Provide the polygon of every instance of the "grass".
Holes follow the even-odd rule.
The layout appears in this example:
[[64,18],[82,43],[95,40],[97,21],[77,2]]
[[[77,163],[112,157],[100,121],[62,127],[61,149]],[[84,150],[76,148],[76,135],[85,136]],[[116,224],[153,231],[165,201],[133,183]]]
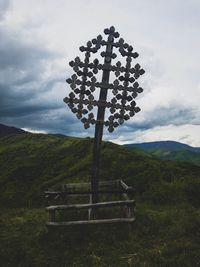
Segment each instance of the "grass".
[[116,225],[108,226],[95,226],[73,227],[65,229],[47,229],[45,223],[47,219],[47,215],[43,209],[12,209],[6,212],[2,210],[1,227],[1,244],[0,249],[2,266],[84,266],[153,266],[175,266],[200,266],[200,251],[199,242],[200,232],[199,228],[200,218],[200,209],[193,208],[189,205],[169,206],[155,206],[144,203],[138,203],[136,216],[137,218],[136,222],[131,230],[127,228],[127,225],[121,226]]
[[124,178],[129,185],[134,186],[136,192],[135,196],[136,202],[136,220],[132,229],[127,225],[110,225],[75,227],[55,229],[48,229],[45,224],[48,218],[43,197],[43,193],[48,187],[59,188],[62,183],[88,181],[90,177],[90,170],[92,146],[92,140],[43,135],[17,135],[0,138],[0,210],[1,214],[0,223],[0,265],[7,267],[62,267],[66,266],[119,267],[131,266],[138,267],[182,267],[200,266],[200,185],[200,167],[191,164],[179,163],[168,161],[161,161],[138,151],[130,151],[110,143],[104,143],[102,149],[102,159],[101,180]]

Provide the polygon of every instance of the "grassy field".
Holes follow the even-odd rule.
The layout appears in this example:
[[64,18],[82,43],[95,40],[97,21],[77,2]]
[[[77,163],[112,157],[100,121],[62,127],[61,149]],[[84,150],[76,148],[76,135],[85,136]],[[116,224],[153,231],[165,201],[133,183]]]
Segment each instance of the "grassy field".
[[112,267],[133,266],[165,267],[200,266],[200,167],[190,164],[158,160],[151,156],[136,150],[130,151],[111,143],[104,143],[102,150],[101,176],[103,180],[110,179],[123,179],[135,188],[136,210],[136,221],[131,229],[126,225],[88,226],[53,229],[47,229],[45,223],[48,218],[42,193],[48,188],[58,188],[62,183],[84,181],[89,181],[90,177],[92,142],[90,138],[82,139],[49,135],[33,134],[13,135],[0,138],[0,210],[1,214],[0,221],[0,266],[42,266],[59,267],[70,266],[108,266]]

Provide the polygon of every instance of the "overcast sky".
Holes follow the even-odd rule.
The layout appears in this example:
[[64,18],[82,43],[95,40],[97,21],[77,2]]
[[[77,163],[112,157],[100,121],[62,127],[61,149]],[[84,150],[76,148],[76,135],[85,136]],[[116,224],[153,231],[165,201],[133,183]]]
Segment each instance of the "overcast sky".
[[103,32],[104,28],[114,25],[119,34],[141,55],[135,60],[145,69],[146,73],[138,81],[145,91],[135,100],[142,111],[136,114],[133,118],[119,127],[111,135],[105,128],[104,139],[120,143],[131,143],[161,140],[175,140],[195,146],[200,146],[200,36],[199,28],[200,24],[200,0],[194,0],[125,0],[121,1],[115,0],[70,0],[0,0],[0,122],[5,124],[36,131],[54,133],[83,137],[94,134],[94,126],[85,131],[82,124],[75,116],[62,99],[69,94],[70,88],[65,81],[73,73],[67,62],[78,56],[82,57],[79,47]]

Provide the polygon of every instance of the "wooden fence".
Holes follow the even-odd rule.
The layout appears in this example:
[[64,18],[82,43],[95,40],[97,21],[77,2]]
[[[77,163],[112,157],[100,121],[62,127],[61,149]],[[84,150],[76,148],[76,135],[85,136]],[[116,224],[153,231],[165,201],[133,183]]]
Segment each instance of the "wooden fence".
[[[104,201],[96,203],[92,203],[92,196],[93,192],[90,183],[80,183],[64,184],[61,191],[54,191],[50,190],[45,192],[45,196],[48,202],[48,203],[57,202],[63,203],[64,202],[69,202],[70,197],[77,198],[83,196],[89,198],[89,203],[79,204],[59,204],[49,205],[46,209],[49,213],[49,220],[47,223],[48,226],[66,226],[77,225],[96,224],[123,223],[133,223],[135,220],[134,213],[135,201],[132,199],[134,191],[133,188],[127,185],[121,180],[114,180],[109,181],[103,181],[99,182],[98,196],[105,195],[109,196],[113,195],[119,199],[110,201]],[[123,215],[112,218],[99,218],[99,209],[109,209],[112,215],[112,209],[116,207],[120,207],[123,211]],[[79,213],[83,210],[87,210],[87,218],[79,220],[71,220],[69,215],[65,221],[62,221],[62,216],[58,216],[58,213],[64,213],[66,218],[66,214],[72,211]]]

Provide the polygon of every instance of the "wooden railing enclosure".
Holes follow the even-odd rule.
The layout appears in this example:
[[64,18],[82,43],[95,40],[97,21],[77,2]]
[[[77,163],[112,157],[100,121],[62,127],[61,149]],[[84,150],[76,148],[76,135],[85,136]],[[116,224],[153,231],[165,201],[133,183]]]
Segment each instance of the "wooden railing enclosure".
[[[121,180],[111,181],[103,181],[99,182],[98,196],[102,196],[103,201],[96,203],[92,203],[92,196],[93,192],[90,183],[80,183],[64,184],[61,191],[46,191],[45,196],[49,204],[50,203],[54,202],[57,204],[49,205],[46,209],[49,213],[49,220],[47,223],[48,226],[65,226],[78,225],[110,223],[131,223],[135,221],[134,212],[135,202],[132,198],[133,198],[133,188],[128,186]],[[114,207],[119,208],[123,211],[123,215],[110,218],[99,218],[103,215],[98,211],[108,209],[112,212]],[[88,212],[84,219],[79,219],[71,220],[70,213],[64,221],[62,219],[62,215],[58,217],[58,212],[66,215],[72,211],[79,213],[84,210]],[[72,199],[78,198],[82,196],[89,198],[89,203],[81,204],[72,204]],[[115,200],[104,201],[108,198],[111,198],[112,195]]]

